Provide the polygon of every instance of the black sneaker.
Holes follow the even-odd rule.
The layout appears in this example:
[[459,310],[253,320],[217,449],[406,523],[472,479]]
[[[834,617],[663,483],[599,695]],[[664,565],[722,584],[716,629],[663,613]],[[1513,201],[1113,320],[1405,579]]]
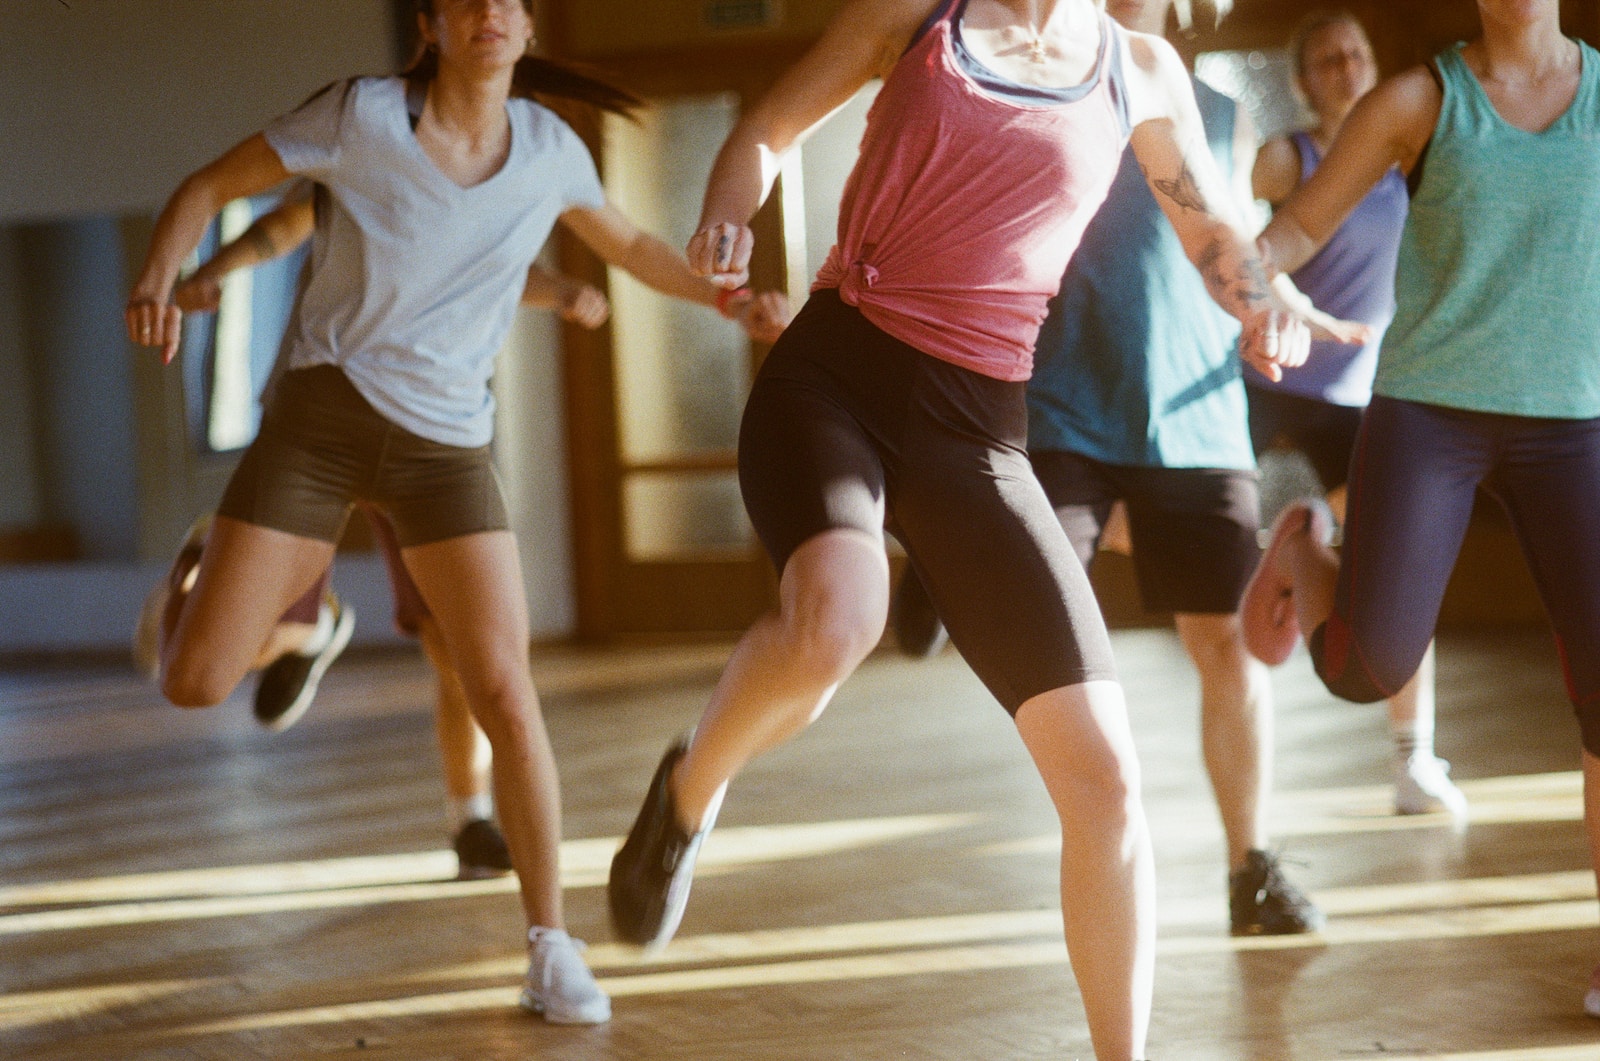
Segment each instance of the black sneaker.
[[940,652],[948,642],[948,634],[938,615],[922,581],[914,569],[907,565],[893,595],[890,608],[890,624],[902,654],[919,659],[930,658]]
[[608,885],[609,910],[615,934],[625,941],[644,945],[650,953],[661,949],[669,942],[682,919],[690,889],[695,861],[703,839],[710,830],[712,820],[692,836],[678,824],[669,784],[670,773],[687,749],[687,740],[681,737],[668,748],[655,773],[638,816],[625,841],[611,863]]
[[1234,936],[1258,935],[1286,935],[1320,931],[1325,925],[1324,915],[1281,871],[1276,856],[1265,851],[1250,850],[1245,866],[1229,875],[1231,931]]
[[494,822],[483,819],[475,819],[464,825],[454,837],[453,847],[458,859],[458,879],[471,880],[502,876],[514,870],[510,853],[503,834]]
[[281,731],[294,724],[310,706],[322,676],[347,645],[353,632],[355,617],[353,609],[343,605],[330,593],[326,604],[334,613],[334,631],[324,647],[314,654],[287,653],[263,669],[255,694],[254,713],[258,722],[267,729]]

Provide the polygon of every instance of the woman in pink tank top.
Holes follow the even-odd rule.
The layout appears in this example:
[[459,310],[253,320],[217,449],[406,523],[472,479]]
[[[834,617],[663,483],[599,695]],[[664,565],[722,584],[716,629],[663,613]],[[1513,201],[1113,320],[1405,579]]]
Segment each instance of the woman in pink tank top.
[[1163,206],[1217,301],[1244,323],[1243,355],[1269,376],[1305,359],[1307,320],[1277,299],[1213,169],[1185,66],[1162,40],[1117,29],[1094,0],[849,0],[818,44],[742,119],[718,157],[688,258],[695,268],[731,289],[744,282],[753,239],[747,224],[769,191],[782,155],[874,77],[885,79],[844,194],[837,242],[807,304],[765,362],[747,405],[740,441],[740,483],[754,524],[781,574],[781,603],[742,639],[694,736],[669,748],[610,876],[612,921],[621,937],[659,947],[683,917],[696,852],[733,777],[748,760],[803,730],[880,639],[889,602],[884,523],[904,542],[958,648],[1015,721],[1063,822],[1062,899],[1066,934],[1096,1056],[1103,1061],[1144,1058],[1154,970],[1153,864],[1138,789],[1138,769],[1106,631],[1086,579],[1027,462],[1023,389],[1038,328],[1083,229],[1105,195],[1129,138]]

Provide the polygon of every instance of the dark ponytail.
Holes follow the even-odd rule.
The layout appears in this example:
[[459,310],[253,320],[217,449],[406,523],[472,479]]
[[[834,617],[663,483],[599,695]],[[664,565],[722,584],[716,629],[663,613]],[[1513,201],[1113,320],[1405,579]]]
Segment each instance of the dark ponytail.
[[[645,105],[639,97],[578,66],[532,55],[525,55],[515,63],[510,94],[514,97],[577,101],[627,118]],[[401,75],[411,81],[425,84],[433,80],[438,70],[438,53],[420,41],[414,56]],[[432,0],[416,0],[417,11],[425,16],[432,14]],[[532,13],[532,0],[524,0],[524,7]]]

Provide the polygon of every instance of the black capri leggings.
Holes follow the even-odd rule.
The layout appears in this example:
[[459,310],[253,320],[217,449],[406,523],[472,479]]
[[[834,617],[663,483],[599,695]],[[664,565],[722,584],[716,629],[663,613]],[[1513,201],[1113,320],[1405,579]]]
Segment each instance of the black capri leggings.
[[1013,715],[1026,700],[1055,688],[1116,677],[1108,635],[1086,576],[1031,468],[1025,449],[1027,427],[1023,383],[999,381],[934,358],[884,333],[830,289],[815,293],[773,349],[755,383],[742,422],[739,446],[740,484],[752,521],[780,573],[798,546],[824,530],[851,528],[880,536],[886,520],[905,546],[957,648],[996,698]]

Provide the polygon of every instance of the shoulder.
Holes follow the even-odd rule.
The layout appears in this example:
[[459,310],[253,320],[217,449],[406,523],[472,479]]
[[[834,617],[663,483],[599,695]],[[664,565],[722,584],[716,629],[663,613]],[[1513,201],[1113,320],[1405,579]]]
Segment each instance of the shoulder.
[[1421,146],[1432,134],[1444,103],[1444,91],[1433,69],[1428,65],[1418,65],[1382,82],[1357,103],[1350,120],[1367,126],[1386,130],[1392,138]]
[[1192,110],[1196,101],[1195,83],[1174,47],[1158,36],[1123,30],[1120,35],[1125,42],[1126,60],[1124,67],[1133,125],[1155,118],[1173,118],[1186,108]]
[[919,32],[949,0],[846,0],[829,26],[829,34],[869,46],[877,52],[877,64],[880,74],[886,75],[916,38]]
[[552,109],[532,99],[515,97],[508,101],[508,107],[516,123],[533,136],[538,143],[562,150],[580,150],[587,154],[587,147],[572,126]]

